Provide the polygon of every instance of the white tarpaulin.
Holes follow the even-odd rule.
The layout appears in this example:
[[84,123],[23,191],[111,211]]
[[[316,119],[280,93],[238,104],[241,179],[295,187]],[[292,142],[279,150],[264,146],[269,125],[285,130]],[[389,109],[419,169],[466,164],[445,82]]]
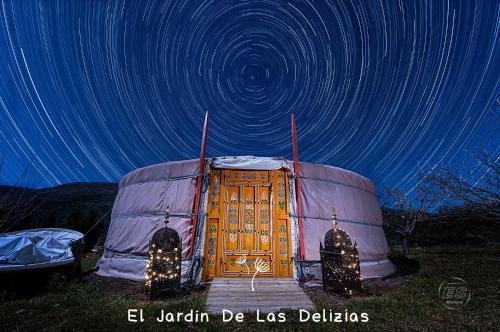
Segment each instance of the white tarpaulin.
[[245,156],[234,157],[218,157],[213,159],[211,163],[211,167],[215,168],[224,169],[239,169],[262,170],[272,170],[284,168],[289,169],[289,165],[287,161],[281,158]]
[[[301,197],[304,235],[305,255],[305,261],[320,261],[320,242],[323,243],[327,231],[332,228],[332,216],[335,211],[339,227],[348,233],[353,243],[356,243],[359,255],[362,278],[373,278],[382,277],[394,272],[394,265],[387,259],[388,247],[383,228],[382,215],[374,185],[370,180],[353,172],[332,166],[307,163],[300,163],[300,170],[299,175],[301,186]],[[322,280],[320,264],[316,264],[309,267],[305,272],[307,285],[320,285]]]
[[34,229],[2,234],[0,236],[0,264],[15,264],[22,265],[51,262],[73,258],[73,254],[71,248],[72,243],[83,238],[83,234],[72,230],[51,228],[45,229]]
[[192,227],[191,223],[196,187],[198,160],[188,160],[159,164],[139,169],[128,174],[121,179],[117,196],[114,203],[103,255],[98,263],[99,267],[97,274],[104,276],[125,278],[137,281],[143,281],[146,268],[146,261],[149,242],[155,231],[164,227],[165,213],[168,207],[170,214],[170,220],[168,227],[175,229],[178,233],[182,242],[182,259],[181,280],[184,282],[192,261],[187,258],[190,244]]

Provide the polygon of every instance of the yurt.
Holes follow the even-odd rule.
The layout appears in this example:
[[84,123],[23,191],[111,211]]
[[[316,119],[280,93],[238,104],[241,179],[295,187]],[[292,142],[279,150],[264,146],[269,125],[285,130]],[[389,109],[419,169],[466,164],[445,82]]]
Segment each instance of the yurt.
[[358,248],[362,278],[372,278],[386,276],[395,270],[387,257],[388,247],[382,225],[382,216],[374,185],[370,180],[353,172],[336,167],[267,157],[237,156],[168,162],[139,169],[124,176],[120,181],[102,257],[98,263],[98,274],[102,276],[124,278],[137,281],[144,280],[149,241],[155,231],[164,226],[165,214],[168,208],[170,215],[168,226],[176,230],[182,240],[182,255],[181,282],[185,285],[192,285],[217,277],[247,277],[248,267],[257,259],[267,262],[270,269],[258,275],[265,277],[283,277],[300,279],[307,285],[321,285],[320,246],[327,231],[332,228],[332,213],[336,214],[339,227],[347,233]]

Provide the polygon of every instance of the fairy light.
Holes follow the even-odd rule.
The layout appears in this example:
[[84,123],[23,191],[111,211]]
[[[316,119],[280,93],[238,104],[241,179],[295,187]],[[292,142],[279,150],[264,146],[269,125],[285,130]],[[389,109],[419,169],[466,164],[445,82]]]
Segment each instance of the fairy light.
[[335,211],[332,216],[332,229],[328,231],[325,237],[325,248],[321,247],[321,256],[324,287],[330,286],[336,290],[339,290],[347,296],[351,296],[354,289],[361,289],[362,283],[359,265],[359,258],[356,243],[353,245],[347,233],[338,227],[338,221]]
[[165,295],[177,292],[180,287],[181,266],[179,263],[181,259],[181,253],[180,249],[181,241],[176,231],[166,226],[170,215],[168,208],[165,218],[165,227],[155,232],[150,243],[148,255],[148,259],[146,264],[145,283],[147,293],[151,299],[159,298]]

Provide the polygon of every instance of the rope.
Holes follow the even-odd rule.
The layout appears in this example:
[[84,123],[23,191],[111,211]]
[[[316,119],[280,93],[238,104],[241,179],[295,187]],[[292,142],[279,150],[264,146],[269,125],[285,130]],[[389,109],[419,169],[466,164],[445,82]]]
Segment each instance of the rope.
[[112,208],[110,208],[95,224],[84,234],[84,237],[99,223],[103,218],[111,212]]
[[119,188],[124,188],[129,186],[142,184],[147,183],[164,182],[181,180],[186,179],[196,178],[201,175],[202,176],[204,176],[208,174],[206,173],[201,173],[196,172],[195,174],[191,175],[185,175],[173,177],[167,177],[151,180],[145,181],[141,181],[133,182],[125,184]]
[[[165,212],[160,212],[156,213],[145,213],[135,214],[123,215],[113,218],[117,220],[129,218],[150,217],[160,217],[165,216]],[[187,219],[191,219],[193,215],[192,213],[172,212],[170,212],[169,215],[171,217],[182,218]]]
[[[357,221],[341,219],[337,219],[338,222],[344,223],[348,223],[365,225],[373,227],[383,227],[382,225],[365,222],[361,221]],[[313,219],[325,221],[332,221],[332,219],[331,217],[327,218],[323,217],[314,217],[310,216],[302,215],[302,218],[307,219]],[[290,216],[294,218],[298,218],[298,215],[290,213]]]
[[[390,261],[387,256],[385,256],[380,259],[359,259],[360,263],[383,263],[387,261]],[[320,264],[321,262],[321,260],[297,260],[296,262],[300,264],[309,265]]]

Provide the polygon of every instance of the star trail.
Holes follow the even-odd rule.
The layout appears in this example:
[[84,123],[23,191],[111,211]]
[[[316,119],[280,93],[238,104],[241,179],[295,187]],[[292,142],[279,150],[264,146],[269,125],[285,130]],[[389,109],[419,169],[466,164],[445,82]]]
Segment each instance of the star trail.
[[210,121],[207,156],[246,155],[291,157],[290,115],[294,113],[297,121],[300,158],[304,161],[329,164],[352,170],[382,183],[411,187],[420,168],[444,164],[457,165],[466,158],[464,151],[481,143],[498,146],[498,130],[500,59],[499,49],[500,5],[499,1],[276,1],[272,0],[256,1],[35,1],[1,0],[0,8],[0,151],[5,155],[1,183],[14,183],[31,159],[36,170],[34,186],[42,187],[77,181],[115,181],[131,170],[160,162],[198,157],[204,113],[209,111]]

